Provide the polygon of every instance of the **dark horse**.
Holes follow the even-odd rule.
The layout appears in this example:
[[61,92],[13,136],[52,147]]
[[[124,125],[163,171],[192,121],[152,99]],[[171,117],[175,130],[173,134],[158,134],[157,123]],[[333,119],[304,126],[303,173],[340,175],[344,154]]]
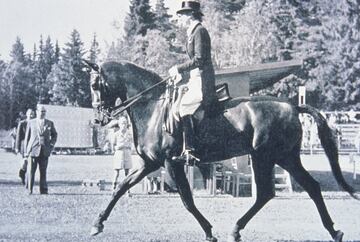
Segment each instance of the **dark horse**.
[[[319,185],[302,166],[300,158],[300,151],[302,135],[302,128],[298,117],[299,113],[306,113],[311,115],[317,123],[320,140],[331,165],[332,171],[339,185],[352,196],[358,199],[353,188],[346,183],[342,174],[338,160],[338,151],[335,140],[326,121],[317,110],[309,106],[295,106],[285,101],[269,97],[250,97],[252,98],[232,99],[224,102],[224,111],[210,117],[206,117],[196,125],[198,158],[208,163],[222,160],[246,154],[251,154],[253,168],[257,191],[257,196],[254,204],[236,223],[229,237],[231,241],[240,241],[240,232],[257,212],[275,195],[272,186],[272,173],[275,163],[289,172],[296,181],[304,188],[316,205],[323,224],[335,241],[342,241],[343,232],[334,229],[332,220],[325,205]],[[130,188],[140,181],[149,173],[156,170],[167,163],[170,175],[176,183],[181,198],[186,208],[197,220],[205,233],[207,241],[218,241],[212,234],[212,226],[195,206],[190,188],[184,170],[184,163],[172,161],[172,157],[180,154],[182,150],[182,137],[180,132],[172,136],[163,129],[166,98],[166,84],[159,75],[127,62],[106,62],[101,67],[93,66],[97,73],[92,80],[91,89],[100,93],[100,106],[95,107],[103,116],[116,111],[114,105],[117,98],[121,99],[132,122],[135,146],[138,154],[144,160],[141,167],[133,170],[116,189],[108,206],[100,213],[93,226],[91,234],[95,235],[103,231],[103,222],[107,219],[119,198]],[[129,100],[137,101],[129,106]]]

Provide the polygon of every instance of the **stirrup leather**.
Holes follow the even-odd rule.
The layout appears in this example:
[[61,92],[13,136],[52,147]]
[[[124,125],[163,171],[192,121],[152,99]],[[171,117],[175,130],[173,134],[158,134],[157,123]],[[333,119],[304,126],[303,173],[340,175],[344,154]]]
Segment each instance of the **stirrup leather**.
[[191,153],[194,151],[190,150],[184,150],[180,156],[175,156],[171,159],[174,161],[183,162],[185,163],[185,165],[193,166],[198,162],[200,162],[200,159]]

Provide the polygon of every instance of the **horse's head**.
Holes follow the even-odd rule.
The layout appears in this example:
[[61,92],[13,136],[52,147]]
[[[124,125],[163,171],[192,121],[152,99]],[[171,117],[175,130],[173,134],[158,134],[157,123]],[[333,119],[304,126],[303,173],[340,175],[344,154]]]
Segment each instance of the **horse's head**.
[[[84,61],[91,70],[90,76],[91,74],[90,84],[92,95],[92,106],[97,111],[99,119],[102,125],[111,120],[112,116],[114,113],[114,106],[120,107],[114,103],[119,97],[124,105],[125,109],[132,98],[133,97],[162,80],[157,74],[146,70],[136,65],[126,62],[106,62],[99,67],[98,65]],[[158,96],[163,92],[158,89],[154,89],[149,96]]]
[[92,101],[92,106],[95,111],[95,122],[104,125],[108,123],[111,119],[111,110],[114,105],[114,101],[116,98],[110,90],[106,75],[103,69],[96,64],[85,60],[84,61],[87,65],[90,76],[90,86]]

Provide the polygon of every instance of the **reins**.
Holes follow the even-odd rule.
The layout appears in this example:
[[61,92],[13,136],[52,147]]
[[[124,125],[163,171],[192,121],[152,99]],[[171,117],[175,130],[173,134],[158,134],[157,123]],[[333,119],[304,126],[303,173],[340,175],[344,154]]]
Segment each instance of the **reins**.
[[168,77],[163,80],[153,85],[141,92],[132,97],[129,98],[119,105],[113,107],[113,111],[111,112],[111,116],[114,117],[119,114],[126,110],[126,109],[130,107],[136,103],[148,92],[161,84],[167,82],[172,77]]
[[[109,110],[103,108],[101,104],[99,108],[98,107],[98,111],[108,118],[112,118],[116,116],[124,111],[139,101],[144,95],[145,94],[161,84],[165,83],[166,82],[171,79],[170,75],[169,77],[167,77],[163,80],[151,86],[143,91],[142,91],[134,96],[129,98],[120,104],[113,107],[110,114]],[[108,84],[105,82],[101,76],[101,69],[99,66],[84,59],[82,60],[99,75],[100,80],[100,94],[104,93],[105,89]]]

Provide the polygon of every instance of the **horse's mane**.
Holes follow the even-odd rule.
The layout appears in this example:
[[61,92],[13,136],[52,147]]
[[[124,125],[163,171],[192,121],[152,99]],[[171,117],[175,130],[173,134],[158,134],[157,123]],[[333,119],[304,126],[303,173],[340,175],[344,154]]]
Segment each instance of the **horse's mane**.
[[[143,91],[161,81],[163,79],[156,73],[154,71],[148,70],[136,64],[132,63],[128,61],[110,61],[102,63],[101,68],[103,74],[110,85],[116,90],[125,88],[121,85],[129,86],[130,85],[134,87],[139,92]],[[156,88],[152,91],[153,95],[158,97],[165,92],[165,82],[161,88]]]
[[110,61],[102,63],[101,67],[108,70],[120,69],[123,73],[130,71],[132,73],[137,73],[137,74],[142,76],[146,76],[148,80],[152,80],[156,82],[152,83],[154,84],[162,79],[158,74],[151,70],[145,68],[139,65],[129,61],[122,60],[120,61]]

